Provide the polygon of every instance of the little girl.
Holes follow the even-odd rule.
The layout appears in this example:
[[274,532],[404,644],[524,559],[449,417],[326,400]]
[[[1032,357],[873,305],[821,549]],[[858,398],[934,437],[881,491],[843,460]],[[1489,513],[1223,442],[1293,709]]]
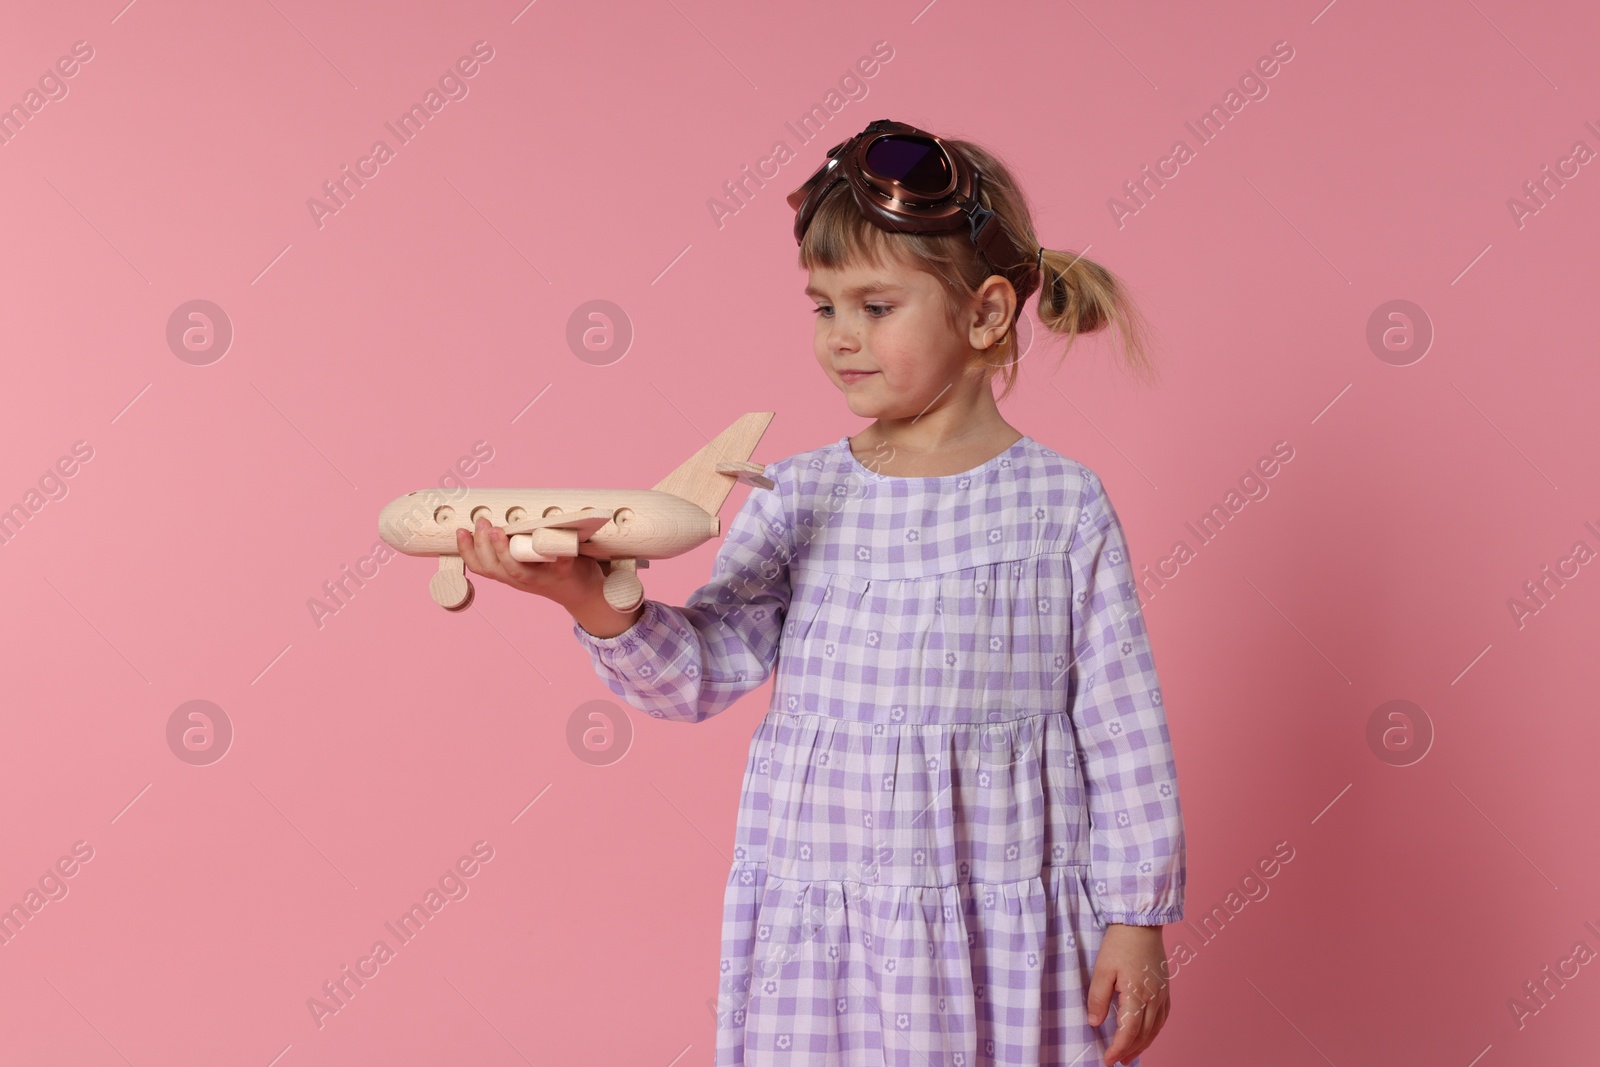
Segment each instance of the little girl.
[[1123,529],[1096,473],[1005,423],[990,383],[1015,384],[1020,305],[1042,282],[1039,321],[1067,339],[1118,322],[1131,368],[1148,371],[1137,317],[1117,279],[1088,259],[1038,247],[1023,194],[1002,162],[978,146],[882,119],[837,148],[790,200],[816,313],[815,356],[865,430],[767,466],[776,489],[752,489],[718,549],[713,577],[679,608],[648,599],[626,614],[603,600],[601,566],[585,556],[529,565],[510,559],[504,531],[485,522],[457,536],[468,569],[562,602],[605,685],[631,705],[657,718],[701,723],[773,676],[772,702],[750,745],[724,907],[716,1064],[941,1067],[1134,1064],[1165,1022],[1170,1003],[1161,926],[1183,917],[1185,839],[1164,709]]

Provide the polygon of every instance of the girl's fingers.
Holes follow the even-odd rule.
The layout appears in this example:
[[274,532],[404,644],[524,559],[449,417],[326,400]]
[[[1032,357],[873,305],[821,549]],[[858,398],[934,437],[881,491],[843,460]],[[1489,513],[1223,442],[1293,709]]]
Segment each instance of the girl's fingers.
[[457,532],[457,539],[463,560],[469,570],[486,577],[503,580],[493,547],[489,539],[489,532],[485,529],[486,523],[480,523],[474,530]]
[[457,529],[456,534],[457,555],[460,555],[466,568],[471,572],[479,574],[483,573],[478,561],[475,542],[470,531],[463,529]]
[[1144,1008],[1141,1001],[1137,1002],[1130,992],[1133,984],[1126,976],[1118,976],[1118,1012],[1116,1029],[1113,1040],[1106,1050],[1106,1062],[1110,1065],[1132,1058],[1140,1046],[1144,1025]]
[[1110,968],[1097,965],[1094,969],[1086,998],[1089,1024],[1098,1027],[1103,1021],[1109,1007],[1115,975]]
[[1131,1059],[1142,1053],[1152,1044],[1159,1026],[1157,1020],[1160,1010],[1160,1005],[1155,1003],[1147,1003],[1140,1013],[1140,1030],[1135,1043],[1128,1053],[1127,1058]]
[[510,555],[509,546],[509,536],[497,531],[498,535],[492,541],[498,564],[502,572],[507,576],[507,580],[520,585],[525,585],[530,579],[540,565],[517,560]]

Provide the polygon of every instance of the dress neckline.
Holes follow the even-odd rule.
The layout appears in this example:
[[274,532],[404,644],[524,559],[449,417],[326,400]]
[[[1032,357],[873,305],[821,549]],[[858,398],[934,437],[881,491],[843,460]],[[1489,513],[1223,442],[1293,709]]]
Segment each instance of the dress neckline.
[[853,470],[878,480],[895,482],[933,484],[951,483],[961,479],[977,476],[1000,464],[1002,460],[1019,456],[1033,439],[1025,434],[1010,446],[983,463],[969,470],[947,475],[921,476],[902,476],[888,475],[873,471],[865,466],[854,454],[850,446],[850,435],[843,435],[838,444]]

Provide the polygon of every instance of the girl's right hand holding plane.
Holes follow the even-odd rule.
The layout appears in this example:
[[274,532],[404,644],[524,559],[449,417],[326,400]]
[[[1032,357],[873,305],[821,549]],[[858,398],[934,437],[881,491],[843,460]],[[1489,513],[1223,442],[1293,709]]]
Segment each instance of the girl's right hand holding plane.
[[617,636],[630,628],[642,612],[643,604],[627,613],[617,611],[604,599],[603,588],[606,573],[599,561],[585,556],[560,557],[551,562],[531,563],[513,559],[509,552],[509,538],[502,527],[493,526],[487,519],[479,518],[473,531],[459,529],[456,533],[457,548],[466,568],[473,573],[502,582],[514,588],[546,597],[566,608],[580,626],[593,636],[603,638]]

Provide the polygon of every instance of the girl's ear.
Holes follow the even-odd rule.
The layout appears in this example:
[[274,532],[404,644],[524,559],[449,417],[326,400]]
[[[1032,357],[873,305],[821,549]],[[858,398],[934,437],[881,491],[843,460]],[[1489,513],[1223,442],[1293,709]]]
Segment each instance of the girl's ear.
[[981,283],[973,299],[969,330],[969,343],[973,348],[986,349],[995,344],[1009,329],[1017,304],[1015,291],[1010,282],[1000,274],[990,276]]

